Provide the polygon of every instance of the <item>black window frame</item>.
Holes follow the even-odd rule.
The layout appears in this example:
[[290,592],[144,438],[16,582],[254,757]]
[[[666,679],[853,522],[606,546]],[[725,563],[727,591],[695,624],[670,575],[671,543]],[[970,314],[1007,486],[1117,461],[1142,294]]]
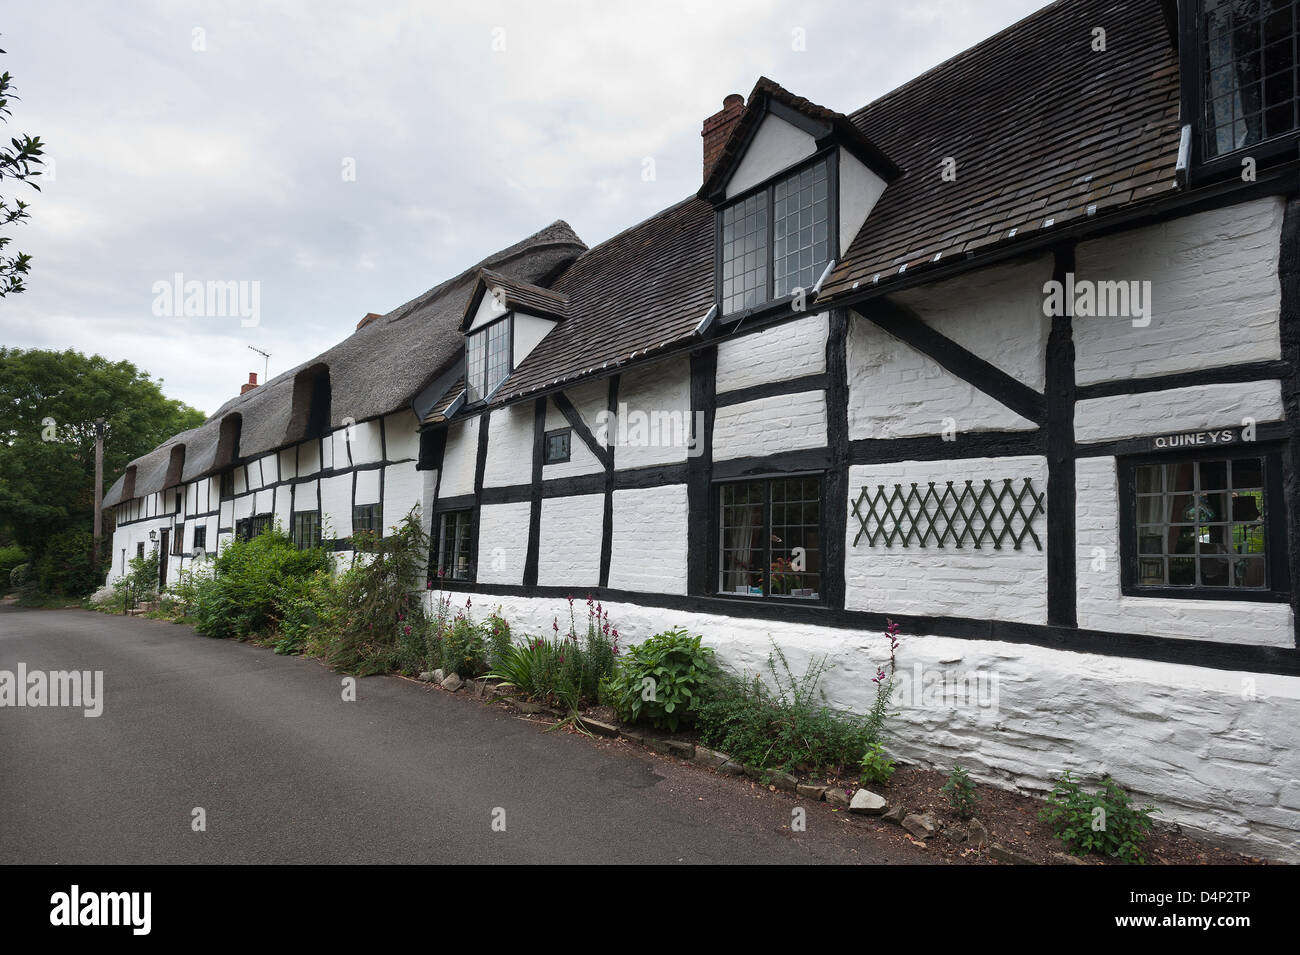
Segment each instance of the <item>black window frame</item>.
[[378,541],[383,537],[382,516],[382,505],[377,502],[364,504],[352,504],[352,528],[354,538],[358,530],[358,519],[359,513],[363,512],[371,516],[366,519],[366,526],[360,530],[374,533],[373,541]]
[[201,548],[206,555],[207,551],[206,542],[207,526],[206,521],[197,523],[194,527],[192,535],[192,542],[190,552],[192,556],[195,551]]
[[219,475],[219,500],[229,500],[234,498],[234,467],[222,471]]
[[[478,406],[490,400],[515,370],[513,362],[514,342],[514,313],[512,310],[467,332],[465,337],[464,374],[466,406]],[[484,384],[486,388],[490,353],[487,349],[487,336],[490,330],[503,322],[507,323],[505,337],[506,367],[505,373],[501,380],[489,391],[476,397],[471,397],[474,393],[474,385],[471,379],[470,356],[470,341],[479,336],[484,336]]]
[[[567,427],[544,432],[543,459],[545,465],[557,464],[570,462],[572,449],[572,428]],[[551,457],[551,440],[560,437],[564,439],[563,457]]]
[[[1224,178],[1240,177],[1243,158],[1252,157],[1259,168],[1273,161],[1295,158],[1300,138],[1300,120],[1288,131],[1230,151],[1207,157],[1205,153],[1206,119],[1204,46],[1204,0],[1189,0],[1179,6],[1180,88],[1185,110],[1182,121],[1191,125],[1188,177],[1194,184]],[[1300,61],[1293,65],[1293,83],[1300,79]],[[1300,37],[1293,35],[1293,52],[1300,41]],[[1293,111],[1300,112],[1300,101],[1293,105]]]
[[[476,581],[476,551],[474,543],[476,531],[477,508],[468,507],[464,508],[448,508],[435,512],[434,537],[432,544],[434,551],[434,578],[438,579],[472,583]],[[450,555],[452,559],[452,572],[444,573],[444,550],[445,538],[443,522],[448,518],[461,518],[465,518],[468,522],[465,539],[468,552],[466,570],[464,576],[457,576],[454,572],[455,554]]]
[[183,548],[185,527],[185,523],[179,523],[174,525],[171,540],[171,556],[185,556],[185,552]]
[[[795,297],[793,292],[774,299],[775,279],[775,201],[774,197],[775,187],[779,182],[813,167],[824,160],[827,164],[828,234],[829,258],[820,268],[839,259],[839,148],[837,144],[819,149],[812,155],[782,170],[760,184],[726,199],[715,211],[714,300],[718,321],[730,324],[757,315],[767,314],[788,307]],[[723,257],[724,241],[723,218],[726,210],[759,194],[764,194],[767,229],[767,266],[765,299],[756,305],[733,312],[725,312],[723,298]],[[812,296],[812,287],[804,289],[805,295]]]
[[[804,606],[829,606],[827,583],[830,572],[826,532],[827,523],[826,500],[827,471],[822,470],[776,472],[713,480],[710,491],[708,586],[706,593],[711,597],[737,601],[789,603]],[[818,531],[820,565],[816,597],[777,595],[771,592],[771,569],[772,559],[771,536],[771,486],[774,481],[815,478],[818,484]],[[763,505],[763,525],[766,529],[767,545],[763,554],[763,594],[744,594],[721,590],[721,502],[723,486],[758,483],[767,487]]]
[[[1287,602],[1290,598],[1288,523],[1287,503],[1284,493],[1281,447],[1275,444],[1247,442],[1235,446],[1214,448],[1202,446],[1192,450],[1126,455],[1116,459],[1119,494],[1120,585],[1122,596],[1169,598],[1192,600],[1226,600],[1252,602]],[[1139,564],[1136,475],[1139,466],[1245,459],[1260,458],[1264,460],[1263,471],[1266,588],[1258,588],[1167,585],[1143,585],[1139,583]]]
[[[291,536],[296,548],[300,550],[305,550],[322,545],[322,534],[321,513],[319,509],[311,510],[294,510],[291,532]],[[315,518],[311,526],[313,540],[305,544],[300,521],[306,518]]]

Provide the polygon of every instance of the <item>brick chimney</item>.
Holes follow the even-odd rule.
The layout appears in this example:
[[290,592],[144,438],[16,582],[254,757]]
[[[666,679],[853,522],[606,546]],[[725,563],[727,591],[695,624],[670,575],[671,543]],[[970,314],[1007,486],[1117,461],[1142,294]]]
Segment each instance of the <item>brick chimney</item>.
[[359,330],[374,321],[382,317],[379,313],[369,312],[356,324],[356,330]]
[[724,98],[722,110],[705,119],[702,127],[703,151],[703,179],[707,179],[717,161],[730,134],[745,108],[745,99],[741,94],[733,93]]
[[242,385],[240,393],[242,395],[258,387],[257,377],[256,373],[250,373],[248,382]]

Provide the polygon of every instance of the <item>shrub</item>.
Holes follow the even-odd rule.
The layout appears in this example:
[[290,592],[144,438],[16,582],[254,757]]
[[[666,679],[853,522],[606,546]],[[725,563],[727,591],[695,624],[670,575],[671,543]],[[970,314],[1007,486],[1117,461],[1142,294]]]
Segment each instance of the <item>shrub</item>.
[[441,668],[448,673],[456,673],[463,679],[471,679],[487,671],[486,646],[482,629],[467,615],[468,606],[465,611],[459,612],[442,633],[440,661]]
[[266,530],[250,540],[234,539],[222,547],[214,561],[212,578],[196,585],[193,611],[199,632],[217,638],[245,639],[271,634],[279,625],[288,588],[295,588],[303,581],[322,571],[330,571],[332,556],[321,547],[299,550],[292,539],[277,526]]
[[621,657],[614,675],[607,683],[609,700],[621,719],[631,723],[646,719],[656,728],[676,731],[680,725],[695,723],[698,706],[703,701],[705,685],[716,672],[713,650],[701,646],[701,636],[689,636],[685,630],[679,628],[662,632],[631,648]]
[[94,560],[94,536],[90,531],[67,530],[53,535],[46,541],[42,554],[33,567],[37,583],[43,592],[60,595],[81,596],[92,592],[101,584]]
[[1091,794],[1083,790],[1081,783],[1067,771],[1060,776],[1039,817],[1049,824],[1071,853],[1078,855],[1101,854],[1133,863],[1145,862],[1142,846],[1152,827],[1151,815],[1160,811],[1153,806],[1134,806],[1128,793],[1109,776],[1103,778],[1101,791]]
[[0,594],[11,585],[11,574],[18,566],[26,564],[28,559],[27,553],[19,545],[9,545],[0,548]]
[[596,702],[603,686],[613,677],[617,650],[617,631],[610,626],[608,612],[589,598],[587,632],[581,639],[576,631],[573,599],[569,598],[571,622],[568,633],[561,638],[558,617],[553,624],[554,638],[528,638],[521,646],[508,643],[508,626],[496,615],[488,621],[496,620],[507,635],[507,641],[493,650],[495,662],[490,676],[534,699],[558,706],[573,714],[585,703]]
[[331,625],[335,603],[334,581],[328,570],[318,570],[307,578],[291,577],[281,581],[275,597],[279,618],[278,633],[272,649],[278,654],[295,655],[305,653],[313,635]]
[[976,786],[969,776],[966,770],[956,764],[942,789],[956,815],[961,819],[969,819],[974,815],[977,801],[977,793]]
[[708,699],[700,706],[698,724],[703,740],[741,762],[768,771],[840,771],[857,763],[872,742],[867,718],[835,711],[825,704],[819,685],[822,675],[829,668],[825,656],[811,659],[802,677],[795,678],[781,649],[775,646],[767,661],[771,688],[757,675],[746,680],[726,675],[714,681]]
[[144,555],[131,558],[128,563],[129,571],[114,581],[113,586],[114,598],[101,608],[110,612],[121,613],[141,602],[149,601],[156,595],[159,572],[159,552],[155,548]]
[[576,706],[579,694],[576,686],[571,682],[573,669],[571,663],[566,673],[565,665],[568,660],[564,652],[566,641],[530,638],[522,644],[513,644],[502,653],[502,658],[488,675],[528,697],[543,703]]
[[887,784],[896,770],[895,762],[885,752],[879,742],[870,743],[860,762],[861,772],[861,779],[865,782],[880,784]]
[[10,572],[8,578],[9,585],[14,588],[22,587],[27,582],[30,575],[31,565],[25,562],[13,567]]
[[501,615],[499,607],[483,624],[483,628],[486,634],[487,652],[491,665],[495,667],[503,662],[512,644],[512,637],[510,625]]

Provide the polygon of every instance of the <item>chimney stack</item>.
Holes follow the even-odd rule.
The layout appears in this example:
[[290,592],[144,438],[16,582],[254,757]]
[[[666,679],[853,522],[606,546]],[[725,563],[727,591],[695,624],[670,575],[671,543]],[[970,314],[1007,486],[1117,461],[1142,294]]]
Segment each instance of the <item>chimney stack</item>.
[[256,373],[250,373],[248,382],[242,385],[240,393],[242,395],[258,387],[257,377]]
[[703,139],[703,179],[707,179],[720,156],[727,140],[745,108],[745,98],[736,92],[725,97],[722,110],[709,117],[704,121],[701,134]]
[[383,316],[378,313],[369,312],[356,324],[356,330],[359,330],[374,321],[382,317]]

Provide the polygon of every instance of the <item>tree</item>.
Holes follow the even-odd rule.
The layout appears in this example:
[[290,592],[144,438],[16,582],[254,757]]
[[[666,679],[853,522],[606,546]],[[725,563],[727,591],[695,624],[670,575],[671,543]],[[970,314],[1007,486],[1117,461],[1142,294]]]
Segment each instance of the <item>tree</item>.
[[0,347],[0,545],[12,540],[39,556],[49,538],[65,529],[90,529],[94,511],[94,453],[96,417],[105,418],[104,481],[111,482],[130,462],[178,432],[198,426],[204,419],[202,412],[163,395],[161,384],[129,362],[112,362],[98,355],[88,357],[76,351],[21,350]]
[[[6,179],[25,183],[40,192],[39,185],[33,180],[40,175],[44,145],[39,138],[24,134],[20,137],[11,137],[9,146],[0,146],[0,182]],[[10,242],[10,237],[0,234],[0,297],[24,291],[24,276],[29,272],[31,257],[24,252],[6,256],[5,251]],[[15,198],[12,205],[4,196],[0,196],[0,226],[6,226],[29,218],[28,203]],[[11,91],[11,75],[6,71],[0,74],[0,123],[7,122],[12,113],[8,103],[19,98]]]

